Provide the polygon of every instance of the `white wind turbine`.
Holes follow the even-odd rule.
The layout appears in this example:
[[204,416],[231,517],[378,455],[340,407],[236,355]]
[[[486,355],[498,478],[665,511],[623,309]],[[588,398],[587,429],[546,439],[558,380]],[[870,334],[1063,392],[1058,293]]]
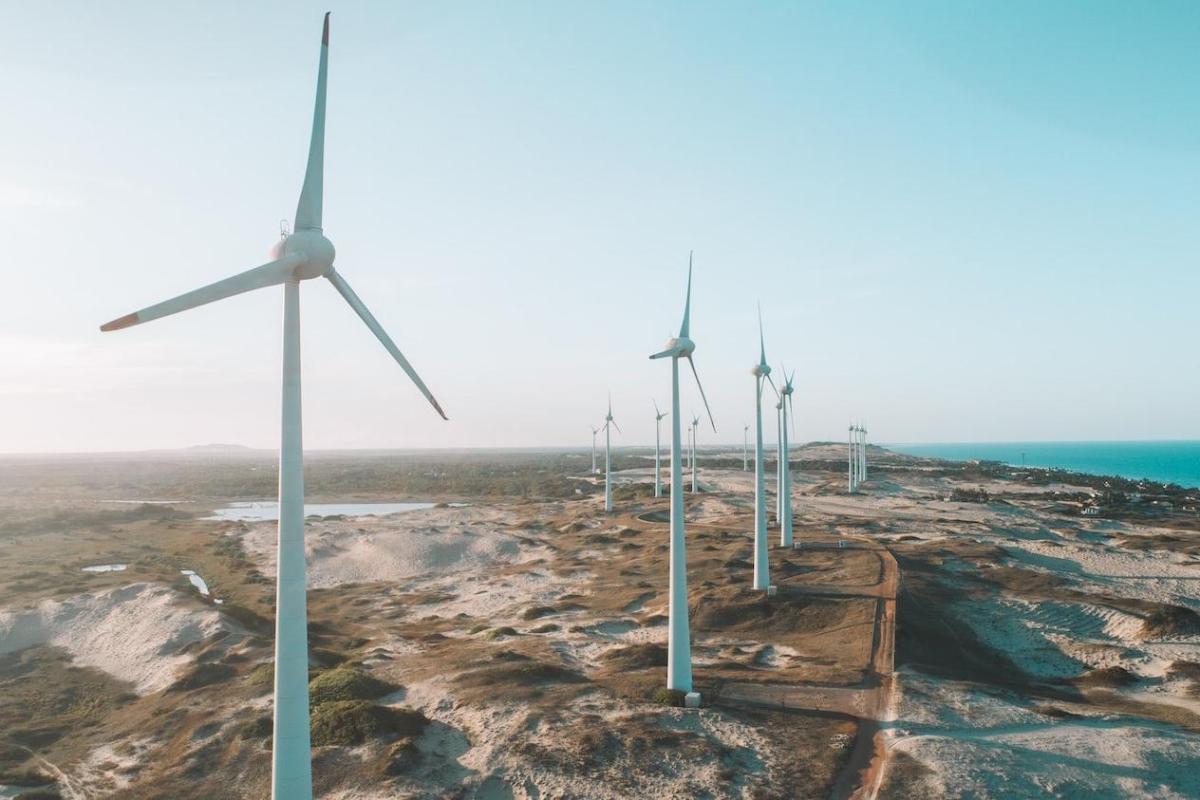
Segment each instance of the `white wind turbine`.
[[855,493],[857,486],[857,463],[855,437],[855,427],[852,423],[848,428],[848,489],[849,493]]
[[100,330],[111,331],[143,323],[256,289],[279,285],[284,287],[281,445],[280,449],[273,741],[272,754],[272,797],[305,800],[312,798],[304,528],[303,450],[302,446],[299,282],[324,276],[337,290],[443,418],[445,413],[396,345],[334,267],[335,249],[322,230],[323,170],[329,23],[328,13],[324,19],[311,138],[306,171],[296,213],[294,231],[275,244],[268,263],[106,323]]
[[867,432],[866,428],[860,425],[860,474],[863,481],[867,480]]
[[691,427],[692,431],[691,436],[691,459],[692,493],[698,493],[698,477],[697,456],[696,451],[698,434],[699,416],[694,416]]
[[611,469],[611,432],[610,427],[615,427],[619,433],[621,429],[616,424],[612,414],[610,394],[608,404],[608,408],[603,429],[606,435],[605,448],[605,511],[610,513],[613,509]]
[[[784,385],[780,392],[780,411],[781,415],[780,442],[781,446],[779,496],[779,515],[781,534],[781,546],[789,548],[793,546],[793,519],[791,501],[790,452],[788,422],[790,406],[792,402],[794,371],[789,375],[784,368]],[[795,426],[793,414],[792,425]]]
[[781,524],[782,519],[783,487],[783,450],[784,446],[783,415],[783,397],[777,390],[777,401],[776,405],[777,423],[776,504],[776,511],[775,518],[776,522]]
[[756,391],[755,417],[756,421],[755,479],[754,579],[753,588],[757,590],[770,591],[767,531],[767,509],[766,505],[763,444],[762,400],[764,383],[769,381],[774,389],[774,385],[770,377],[771,369],[765,358],[765,343],[762,326],[761,307],[759,311],[760,335],[760,361],[751,370],[755,377]]
[[590,426],[592,434],[592,464],[591,471],[593,475],[597,472],[596,457],[596,435],[603,429]]
[[661,467],[660,454],[661,428],[661,421],[667,414],[659,410],[654,400],[656,419],[656,436],[655,459],[655,498],[662,497]]
[[683,319],[678,336],[669,340],[664,350],[650,356],[651,359],[670,358],[672,369],[672,441],[671,464],[668,641],[667,688],[686,692],[685,705],[698,707],[701,697],[692,691],[692,680],[685,542],[679,389],[679,359],[686,358],[691,368],[715,433],[710,410],[692,358],[696,344],[689,338],[690,326],[690,299],[692,268],[692,260],[689,254],[688,284]]

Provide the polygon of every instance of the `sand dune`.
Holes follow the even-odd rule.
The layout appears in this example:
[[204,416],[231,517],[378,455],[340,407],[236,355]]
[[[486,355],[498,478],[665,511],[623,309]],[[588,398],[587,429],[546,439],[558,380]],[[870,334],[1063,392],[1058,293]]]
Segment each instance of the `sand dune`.
[[199,605],[167,585],[139,583],[115,589],[79,595],[63,600],[44,600],[34,608],[22,610],[0,610],[0,655],[38,645],[51,645],[68,651],[78,665],[94,667],[132,685],[137,694],[148,694],[165,688],[173,682],[179,669],[192,661],[191,656],[178,652],[185,646],[232,626],[216,611]]

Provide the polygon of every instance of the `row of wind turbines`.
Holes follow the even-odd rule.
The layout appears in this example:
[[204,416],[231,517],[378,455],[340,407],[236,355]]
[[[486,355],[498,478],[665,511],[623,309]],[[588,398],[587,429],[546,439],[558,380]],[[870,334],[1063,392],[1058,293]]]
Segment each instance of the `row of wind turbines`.
[[[322,227],[325,124],[330,22],[327,13],[323,22],[309,153],[292,231],[275,243],[265,264],[105,323],[102,332],[124,329],[244,293],[274,286],[283,286],[283,336],[275,637],[273,706],[272,799],[312,800],[312,787],[309,707],[300,340],[300,282],[322,277],[329,281],[444,420],[447,415],[403,354],[341,274],[334,269],[335,249]],[[687,297],[680,332],[650,359],[671,359],[672,399],[669,413],[656,411],[656,421],[671,417],[669,614],[668,687],[686,692],[688,705],[699,705],[699,695],[693,692],[688,615],[679,383],[679,361],[687,359],[711,422],[712,418],[692,357],[696,346],[690,335],[691,262],[689,258]],[[793,384],[789,375],[782,391],[775,387],[765,355],[760,319],[760,360],[754,368],[756,400],[754,588],[769,591],[766,508],[763,457],[762,402],[765,382],[776,388],[781,428],[780,498],[791,497],[786,431]],[[593,428],[593,473],[596,467],[595,436],[605,431],[606,509],[611,510],[611,428],[617,427],[610,406],[602,428]],[[792,546],[790,501],[780,502],[781,544]],[[694,441],[701,420],[692,419],[692,486],[698,488]],[[660,456],[656,445],[656,494],[661,496]],[[865,460],[859,473],[865,478]]]

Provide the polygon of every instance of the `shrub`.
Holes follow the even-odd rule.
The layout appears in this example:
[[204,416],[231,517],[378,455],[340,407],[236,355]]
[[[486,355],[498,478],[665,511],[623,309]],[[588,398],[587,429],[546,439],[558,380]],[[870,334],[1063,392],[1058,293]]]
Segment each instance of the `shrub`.
[[671,689],[663,687],[656,690],[652,698],[653,702],[660,705],[680,707],[684,706],[685,693],[679,690]]
[[376,705],[362,700],[323,702],[313,708],[311,714],[311,730],[312,744],[316,746],[344,745],[348,746],[361,744],[370,739],[388,735],[409,736],[418,736],[428,724],[428,720],[419,712]]
[[340,666],[322,673],[311,680],[309,687],[311,705],[337,701],[364,700],[373,700],[396,691],[397,686],[348,666]]

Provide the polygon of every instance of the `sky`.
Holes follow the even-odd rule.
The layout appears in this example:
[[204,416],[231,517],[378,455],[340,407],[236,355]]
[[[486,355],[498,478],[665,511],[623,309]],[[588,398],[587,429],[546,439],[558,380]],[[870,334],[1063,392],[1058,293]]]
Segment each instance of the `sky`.
[[[270,288],[116,333],[100,334],[99,323],[259,264],[295,210],[308,146],[322,12],[332,9],[324,225],[337,250],[337,267],[396,340],[451,417],[443,423],[325,281],[302,285],[305,445],[310,448],[587,446],[610,392],[623,446],[653,442],[653,402],[670,403],[669,364],[648,359],[680,325],[689,251],[696,252],[691,335],[718,431],[702,430],[699,443],[739,442],[753,415],[760,301],[769,362],[796,371],[796,435],[802,440],[842,439],[849,419],[863,420],[875,442],[1200,439],[1196,312],[1200,242],[1200,6],[1193,3],[914,2],[908,3],[472,2],[12,4],[0,57],[0,233],[7,245],[0,319],[0,453],[174,448],[219,441],[273,449],[278,443],[282,289]],[[704,413],[692,381],[683,379],[683,414]],[[773,441],[773,401],[763,415]]]

